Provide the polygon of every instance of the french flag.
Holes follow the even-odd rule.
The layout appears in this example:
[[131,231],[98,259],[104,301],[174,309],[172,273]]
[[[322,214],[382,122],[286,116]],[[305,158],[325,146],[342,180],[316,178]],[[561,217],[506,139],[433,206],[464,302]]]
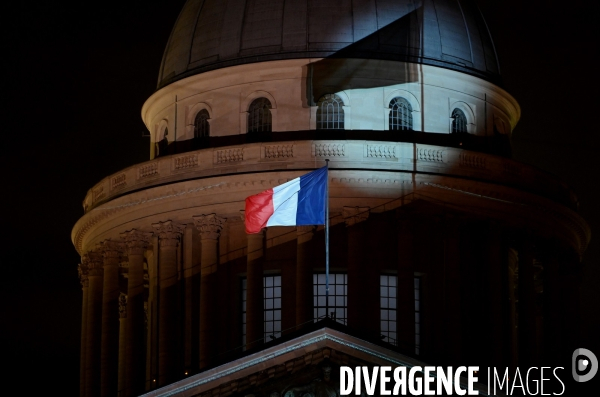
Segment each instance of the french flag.
[[270,226],[287,226],[320,225],[325,224],[325,210],[327,186],[327,179],[328,168],[324,167],[294,179],[286,183],[252,196],[247,197],[245,201],[245,227],[248,234],[259,233],[262,228]]

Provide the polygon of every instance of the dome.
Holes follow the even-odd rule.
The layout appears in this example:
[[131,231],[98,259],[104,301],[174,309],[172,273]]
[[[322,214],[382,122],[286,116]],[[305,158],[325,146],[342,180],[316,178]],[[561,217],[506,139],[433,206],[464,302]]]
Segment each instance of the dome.
[[376,59],[413,62],[446,68],[476,76],[496,84],[500,81],[498,61],[491,36],[477,6],[470,0],[371,0],[356,2],[349,0],[289,0],[285,1],[259,0],[188,0],[177,20],[166,48],[159,73],[158,88],[189,76],[225,67],[257,62],[299,58],[343,58]]

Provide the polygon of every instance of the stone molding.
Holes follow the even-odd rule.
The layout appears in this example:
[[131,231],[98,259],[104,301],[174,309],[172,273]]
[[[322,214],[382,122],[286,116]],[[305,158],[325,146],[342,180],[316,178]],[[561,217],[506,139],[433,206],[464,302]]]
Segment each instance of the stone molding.
[[366,157],[381,159],[396,160],[398,159],[396,151],[397,151],[397,146],[392,144],[365,144],[366,150]]
[[343,207],[342,213],[342,217],[344,218],[346,226],[349,227],[359,223],[367,220],[369,216],[370,211],[370,207]]
[[200,235],[201,239],[210,239],[217,240],[219,237],[227,219],[219,216],[213,213],[212,214],[193,216],[193,218],[196,228],[200,231]]
[[191,153],[193,154],[189,154],[178,156],[173,158],[173,170],[183,170],[191,168],[198,166],[198,157],[196,153]]
[[128,255],[143,255],[151,241],[153,233],[149,232],[144,232],[134,229],[131,230],[120,234],[120,236],[125,242],[127,249]]
[[100,244],[100,248],[102,251],[104,259],[104,266],[118,266],[125,251],[125,245],[122,241],[110,240],[105,240]]
[[127,294],[121,292],[118,299],[119,309],[119,317],[122,318],[126,318],[127,316],[127,301],[128,297]]
[[[591,238],[589,228],[583,219],[572,209],[576,207],[576,198],[565,184],[534,168],[509,159],[455,148],[397,142],[341,141],[345,146],[345,157],[330,157],[331,186],[334,190],[348,187],[383,193],[381,197],[389,197],[390,192],[399,196],[409,189],[415,193],[422,193],[446,202],[449,196],[433,191],[431,182],[450,189],[459,189],[473,195],[514,202],[517,205],[531,207],[528,219],[535,216],[552,217],[560,221],[561,226],[555,233],[568,236],[569,244],[582,253]],[[247,157],[242,162],[223,164],[229,174],[223,175],[225,168],[213,164],[212,159],[215,149],[205,149],[189,153],[198,155],[198,166],[171,173],[172,157],[167,156],[127,169],[117,174],[133,172],[127,179],[127,186],[114,193],[110,190],[110,177],[91,189],[85,201],[86,214],[75,225],[72,235],[73,242],[80,255],[92,248],[98,237],[97,232],[118,218],[129,219],[134,212],[164,202],[174,206],[180,200],[192,200],[201,204],[206,197],[210,202],[219,195],[238,194],[243,191],[263,190],[281,183],[319,166],[311,152],[313,143],[336,143],[331,141],[293,141],[293,158],[280,158],[273,162],[262,158],[261,151],[268,144],[256,143],[243,145]],[[384,158],[364,157],[368,145],[394,146],[397,161]],[[158,163],[158,176],[142,180],[135,179],[138,167]],[[540,219],[527,224],[545,233],[546,228],[541,226]],[[110,237],[118,237],[120,230],[112,228]],[[144,224],[129,224],[128,228],[142,226]],[[208,206],[206,212],[219,211]],[[159,186],[169,186],[169,192]],[[412,158],[413,154],[418,155],[415,162]],[[97,202],[92,202],[93,198],[100,197]],[[270,141],[269,146],[279,145]],[[189,211],[185,219],[194,213]]]
[[78,264],[78,275],[80,279],[80,282],[83,288],[87,287],[89,283],[88,277],[89,271],[87,264],[80,264],[82,263]]
[[84,209],[88,213],[102,204],[127,192],[199,177],[213,177],[219,175],[224,168],[237,167],[241,170],[251,166],[254,171],[272,171],[273,159],[283,169],[298,169],[314,167],[315,158],[330,158],[330,168],[335,169],[338,161],[347,169],[386,169],[397,171],[436,173],[461,177],[475,177],[509,186],[531,190],[550,197],[568,197],[569,187],[533,167],[503,157],[453,148],[403,142],[368,141],[329,141],[307,140],[287,142],[251,143],[240,146],[204,149],[188,152],[182,155],[161,157],[147,162],[135,165],[105,178],[89,190],[84,200]]
[[88,269],[88,277],[97,276],[103,276],[103,268],[104,264],[103,257],[102,253],[95,251],[91,251],[83,255],[82,262]]
[[184,225],[172,222],[171,220],[152,224],[152,226],[155,230],[156,234],[159,238],[159,247],[165,247],[176,248],[180,242],[180,238],[183,233],[185,228]]
[[294,145],[290,143],[291,144],[285,144],[283,143],[278,145],[264,145],[262,153],[264,159],[272,160],[292,158],[294,157]]

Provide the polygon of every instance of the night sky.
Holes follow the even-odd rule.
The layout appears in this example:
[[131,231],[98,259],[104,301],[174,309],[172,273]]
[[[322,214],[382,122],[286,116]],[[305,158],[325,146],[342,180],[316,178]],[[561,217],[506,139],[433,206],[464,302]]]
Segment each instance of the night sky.
[[[11,368],[2,375],[8,389],[25,387],[30,395],[34,391],[61,390],[61,395],[77,395],[79,390],[79,355],[81,312],[81,290],[77,274],[78,255],[69,239],[72,227],[83,213],[82,202],[87,190],[105,176],[149,158],[149,137],[140,116],[142,104],[154,91],[164,47],[184,0],[74,2],[36,0],[1,6],[2,43],[2,133],[5,144],[0,160],[3,169],[1,279],[2,292],[0,340],[4,365]],[[600,358],[600,244],[595,236],[600,232],[600,200],[598,151],[600,106],[599,83],[599,1],[478,0],[493,36],[500,61],[504,87],[521,104],[522,118],[513,135],[514,157],[558,176],[572,187],[580,199],[580,213],[592,228],[592,240],[585,256],[580,298],[581,312],[580,347],[591,349]]]

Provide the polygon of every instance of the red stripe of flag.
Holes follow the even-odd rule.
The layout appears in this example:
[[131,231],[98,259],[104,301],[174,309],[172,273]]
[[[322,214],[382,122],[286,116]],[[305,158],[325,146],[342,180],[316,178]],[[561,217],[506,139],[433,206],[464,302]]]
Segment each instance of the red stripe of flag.
[[274,212],[273,199],[273,189],[269,189],[265,191],[247,198],[245,202],[245,223],[246,233],[251,234],[260,232],[262,228],[266,227],[268,220]]

